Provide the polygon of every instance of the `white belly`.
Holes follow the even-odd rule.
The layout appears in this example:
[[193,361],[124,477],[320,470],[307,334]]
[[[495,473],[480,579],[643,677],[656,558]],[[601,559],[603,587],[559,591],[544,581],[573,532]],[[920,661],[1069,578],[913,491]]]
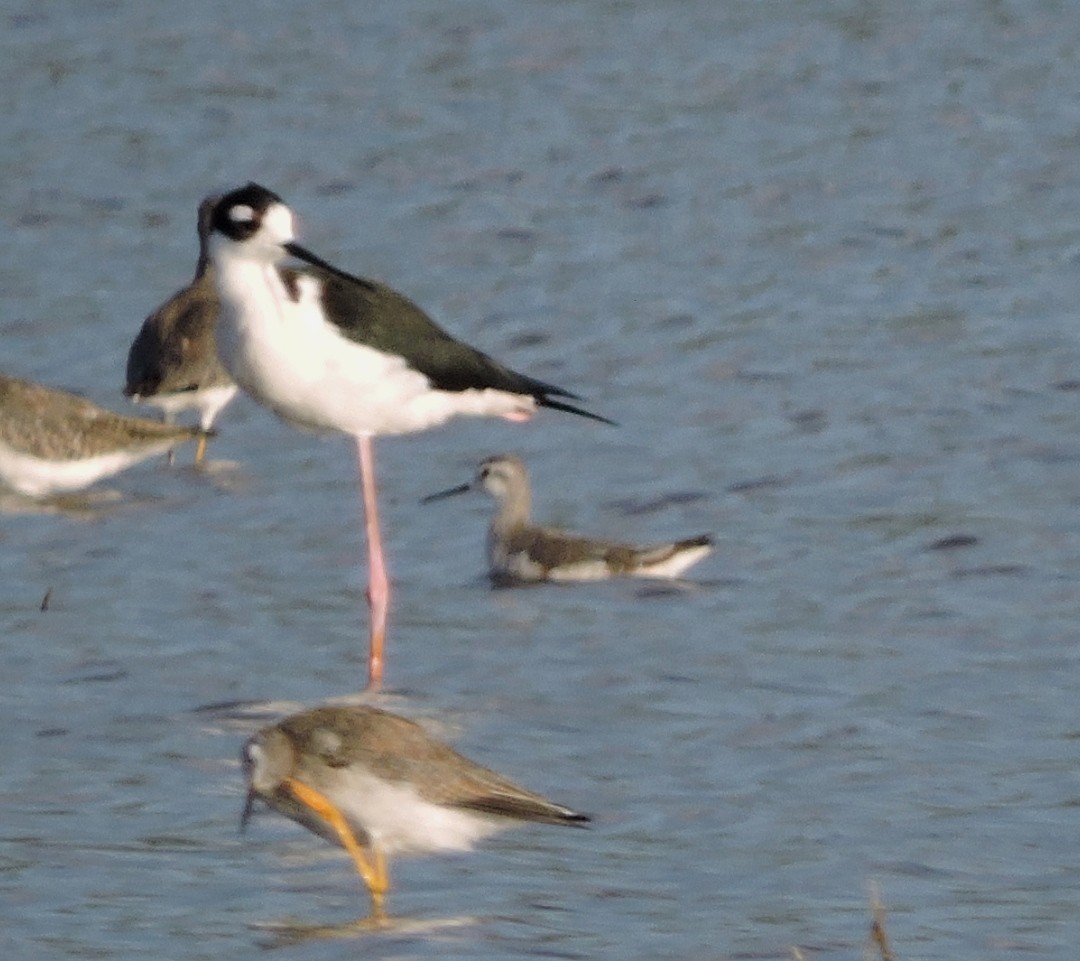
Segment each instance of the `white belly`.
[[336,800],[347,819],[361,826],[370,837],[386,854],[417,853],[432,851],[462,851],[470,849],[476,842],[498,831],[510,823],[506,820],[431,803],[421,798],[414,787],[404,782],[391,783],[354,769],[345,769],[335,786],[338,790]]
[[200,411],[200,426],[205,430],[209,430],[218,414],[235,396],[237,388],[234,384],[224,386],[212,387],[169,393],[162,393],[133,399],[157,407],[165,413],[167,420],[171,421],[177,414],[191,409]]
[[159,444],[104,454],[75,460],[48,460],[18,451],[0,442],[0,484],[26,496],[36,498],[80,490],[105,477],[111,476],[144,459],[166,451],[176,444],[176,439],[164,439]]

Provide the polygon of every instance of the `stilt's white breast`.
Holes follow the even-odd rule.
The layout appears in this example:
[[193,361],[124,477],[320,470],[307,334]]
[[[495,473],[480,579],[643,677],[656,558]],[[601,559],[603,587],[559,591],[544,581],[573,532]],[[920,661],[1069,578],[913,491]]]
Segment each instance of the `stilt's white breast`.
[[239,262],[218,271],[222,302],[217,342],[223,363],[237,382],[285,420],[309,428],[338,430],[354,435],[405,432],[418,429],[406,406],[428,391],[428,380],[408,367],[403,359],[348,340],[323,315],[320,281],[312,276],[300,279],[297,299],[293,300],[274,266]]

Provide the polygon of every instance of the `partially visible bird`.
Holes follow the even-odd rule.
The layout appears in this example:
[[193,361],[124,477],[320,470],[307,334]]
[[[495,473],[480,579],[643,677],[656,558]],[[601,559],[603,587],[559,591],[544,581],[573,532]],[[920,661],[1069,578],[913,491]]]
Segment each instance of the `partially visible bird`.
[[201,438],[205,432],[198,428],[169,425],[152,420],[119,415],[78,396],[0,373],[0,484],[24,495],[37,498],[79,490],[151,456],[166,452],[182,442]]
[[[518,421],[528,419],[541,406],[607,423],[611,422],[558,398],[577,399],[571,392],[515,372],[446,333],[409,299],[383,284],[354,276],[327,263],[294,241],[293,214],[280,197],[258,184],[250,183],[221,197],[212,211],[209,250],[222,303],[217,330],[218,350],[226,369],[243,388],[285,420],[302,427],[343,432],[357,440],[369,552],[368,594],[371,617],[369,688],[379,687],[383,673],[383,650],[390,590],[378,522],[373,442],[376,435],[411,433],[439,425],[456,415],[496,416]],[[288,254],[311,265],[300,271],[277,266]]]
[[427,496],[423,501],[428,502],[478,489],[486,490],[498,504],[487,537],[488,570],[493,581],[500,585],[544,581],[592,581],[622,575],[646,578],[676,578],[714,549],[709,534],[645,547],[594,539],[530,523],[531,491],[527,469],[521,459],[513,455],[505,454],[485,459],[479,466],[473,481]]
[[389,884],[387,860],[390,855],[469,850],[478,840],[521,821],[583,826],[590,818],[555,803],[462,756],[409,719],[367,706],[327,706],[304,711],[260,731],[247,742],[241,756],[248,789],[240,827],[246,826],[257,799],[348,852],[371,897],[373,917],[382,918]]
[[211,197],[202,201],[198,209],[199,256],[194,277],[190,284],[178,291],[147,317],[129,350],[124,394],[136,401],[150,404],[163,409],[166,422],[172,422],[176,414],[188,409],[198,409],[203,433],[196,448],[195,464],[202,464],[205,455],[207,435],[220,411],[233,399],[238,389],[218,358],[215,339],[215,331],[220,304],[207,249],[211,215],[217,198]]

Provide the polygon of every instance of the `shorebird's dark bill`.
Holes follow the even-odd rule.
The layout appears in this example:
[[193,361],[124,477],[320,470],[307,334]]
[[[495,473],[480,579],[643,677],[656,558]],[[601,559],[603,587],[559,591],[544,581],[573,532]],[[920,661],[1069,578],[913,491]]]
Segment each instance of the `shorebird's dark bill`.
[[422,498],[421,503],[425,504],[445,498],[469,492],[472,488],[472,485],[467,483],[448,489],[428,495]]
[[301,245],[293,242],[288,242],[283,245],[285,250],[294,257],[316,266],[328,269],[336,270],[334,267]]
[[301,245],[293,242],[287,242],[282,246],[292,256],[307,263],[353,283],[364,283],[360,279],[328,262]]
[[249,789],[246,796],[245,803],[241,816],[240,825],[240,832],[244,831],[252,815],[256,796],[255,791]]

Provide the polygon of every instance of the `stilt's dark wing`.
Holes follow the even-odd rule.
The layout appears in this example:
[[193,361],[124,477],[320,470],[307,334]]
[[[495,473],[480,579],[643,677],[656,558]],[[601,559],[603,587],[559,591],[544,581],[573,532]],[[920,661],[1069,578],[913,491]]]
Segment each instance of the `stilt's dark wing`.
[[[450,392],[487,388],[534,397],[539,405],[610,424],[611,420],[556,398],[579,399],[576,395],[564,389],[511,370],[486,354],[454,338],[440,327],[420,308],[408,298],[382,283],[346,274],[305,251],[315,265],[302,271],[318,278],[323,287],[324,306],[329,319],[348,338],[381,351],[399,355],[413,368],[427,377],[434,388]],[[299,256],[296,245],[289,245],[290,251]]]

